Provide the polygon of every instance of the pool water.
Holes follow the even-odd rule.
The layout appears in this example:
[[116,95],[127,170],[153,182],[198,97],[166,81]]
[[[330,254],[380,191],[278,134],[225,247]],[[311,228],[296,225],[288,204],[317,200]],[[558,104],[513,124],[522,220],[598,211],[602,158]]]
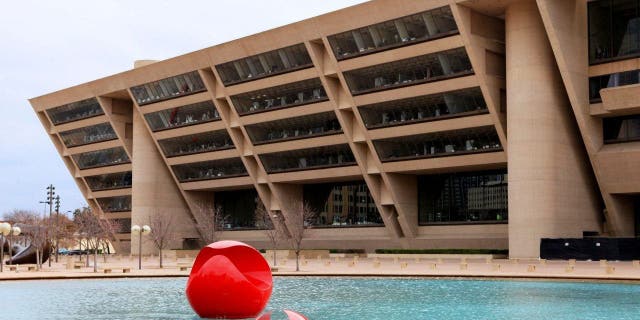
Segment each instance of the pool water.
[[[548,282],[447,280],[381,278],[274,278],[274,291],[267,309],[274,311],[273,320],[286,319],[279,311],[285,308],[299,311],[313,320],[321,319],[342,320],[372,319],[389,320],[442,319],[640,319],[640,285]],[[0,282],[0,319],[199,319],[191,309],[184,295],[187,278],[158,278],[150,279],[35,281]]]

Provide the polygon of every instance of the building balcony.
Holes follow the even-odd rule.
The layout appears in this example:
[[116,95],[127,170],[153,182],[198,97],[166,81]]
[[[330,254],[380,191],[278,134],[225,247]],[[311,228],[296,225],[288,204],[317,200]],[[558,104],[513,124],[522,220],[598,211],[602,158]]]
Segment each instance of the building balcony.
[[342,129],[333,111],[300,117],[291,118],[269,122],[259,123],[246,126],[246,129],[254,145],[258,145],[272,143],[295,140],[341,133]]
[[216,69],[224,85],[229,86],[298,70],[312,67],[313,65],[310,57],[303,43],[296,45],[259,54],[236,60],[222,64],[216,65]]
[[53,108],[46,111],[53,124],[57,125],[89,118],[104,114],[103,110],[96,98],[92,98],[80,101]]
[[83,153],[73,155],[72,157],[79,169],[84,170],[88,169],[129,163],[130,160],[123,147],[113,148]]
[[335,56],[339,60],[354,58],[360,56],[397,48],[427,41],[433,40],[459,33],[450,8],[447,6],[420,13],[348,31],[328,37]]
[[464,48],[458,48],[444,51],[378,65],[349,71],[345,72],[345,77],[350,90],[353,95],[361,95],[375,92],[448,79],[473,74],[473,70],[471,64]]
[[260,158],[267,172],[271,174],[275,173],[296,171],[309,170],[313,170],[336,167],[349,166],[357,164],[348,144],[341,144],[307,149],[270,153],[260,155]]
[[232,96],[231,98],[236,109],[240,115],[244,115],[300,106],[329,100],[327,95],[319,79],[317,78],[260,90]]
[[171,99],[204,91],[206,91],[206,88],[200,76],[196,70],[191,72],[138,86],[132,87],[131,92],[139,105],[141,106]]
[[110,174],[105,174],[93,176],[89,176],[85,177],[85,180],[89,186],[90,189],[95,192],[100,191],[113,190],[127,188],[131,188],[132,184],[132,174],[130,170],[126,172],[122,172]]
[[156,132],[164,130],[172,129],[199,124],[220,120],[220,116],[212,101],[204,101],[198,103],[186,105],[145,114],[145,118],[152,131]]
[[122,196],[106,198],[98,198],[97,201],[101,209],[106,213],[123,212],[127,211],[131,211],[131,195],[127,196]]
[[226,179],[236,177],[247,176],[248,174],[244,165],[239,158],[227,159],[177,165],[171,166],[177,178],[181,183],[205,180]]
[[118,138],[110,123],[103,123],[93,126],[87,127],[61,132],[60,133],[60,137],[67,148],[74,147],[106,141],[113,140]]
[[494,126],[485,127],[434,133],[377,140],[373,142],[382,162],[402,161],[427,158],[442,157],[480,153],[502,151],[503,149]]
[[488,113],[485,101],[479,88],[472,88],[462,90],[392,101],[362,106],[358,108],[366,127],[372,129],[448,119]]
[[220,131],[207,132],[160,140],[158,142],[163,151],[164,154],[167,158],[181,156],[231,149],[235,147],[226,130],[218,130]]

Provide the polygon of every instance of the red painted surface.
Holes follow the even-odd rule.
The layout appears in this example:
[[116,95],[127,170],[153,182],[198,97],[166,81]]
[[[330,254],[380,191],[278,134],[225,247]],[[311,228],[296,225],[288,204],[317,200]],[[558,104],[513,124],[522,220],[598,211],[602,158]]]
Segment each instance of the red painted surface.
[[269,265],[260,253],[252,247],[243,243],[235,241],[220,241],[209,245],[202,249],[195,260],[186,288],[186,294],[189,302],[194,311],[202,318],[218,318],[237,319],[256,318],[265,307],[270,297],[273,286],[272,275]]

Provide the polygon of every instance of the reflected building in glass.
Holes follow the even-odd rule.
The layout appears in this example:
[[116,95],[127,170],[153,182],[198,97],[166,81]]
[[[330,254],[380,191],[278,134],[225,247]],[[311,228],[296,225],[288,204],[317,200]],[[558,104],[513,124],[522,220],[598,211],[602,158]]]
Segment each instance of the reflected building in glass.
[[[304,248],[328,249],[457,248],[508,249],[512,257],[538,257],[541,238],[575,238],[596,234],[603,237],[640,237],[640,102],[640,2],[635,0],[521,0],[517,1],[469,0],[441,1],[375,0],[163,61],[138,61],[132,70],[31,99],[32,106],[91,208],[117,225],[116,243],[122,251],[137,250],[137,238],[127,232],[131,224],[147,224],[148,217],[168,211],[174,217],[177,239],[169,245],[175,250],[201,247],[202,225],[220,226],[223,239],[244,241],[263,249],[270,246],[263,229],[273,226],[286,233],[297,222],[307,228]],[[299,216],[305,206],[312,214],[302,220]],[[145,242],[144,252],[154,249]]]

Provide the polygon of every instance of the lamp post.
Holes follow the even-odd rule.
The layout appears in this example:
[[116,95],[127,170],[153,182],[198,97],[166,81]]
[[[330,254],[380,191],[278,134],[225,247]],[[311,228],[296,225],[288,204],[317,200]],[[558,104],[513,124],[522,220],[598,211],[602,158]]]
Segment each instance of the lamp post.
[[12,251],[13,236],[18,236],[21,234],[21,230],[19,227],[13,226],[15,227],[10,228],[9,238],[9,242],[10,256],[9,264],[12,265],[12,258],[13,256],[11,251]]
[[151,228],[147,225],[143,225],[141,228],[139,225],[133,225],[131,228],[132,235],[133,234],[137,233],[139,237],[139,255],[138,253],[139,259],[139,270],[141,270],[141,261],[142,251],[141,253],[142,247],[142,235],[147,235],[151,232]]
[[[3,272],[4,256],[4,247],[6,236],[10,233],[11,229],[11,225],[9,223],[3,222],[4,223],[0,223],[0,235],[1,239],[0,244],[0,272]],[[11,249],[9,246],[9,250],[11,251]]]

